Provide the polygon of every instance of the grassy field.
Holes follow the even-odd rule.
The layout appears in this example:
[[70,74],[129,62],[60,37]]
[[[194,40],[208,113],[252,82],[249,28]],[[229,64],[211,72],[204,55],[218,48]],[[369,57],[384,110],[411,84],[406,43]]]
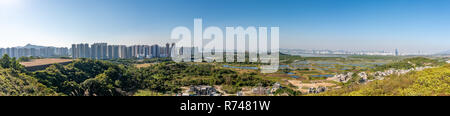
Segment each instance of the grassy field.
[[364,85],[360,85],[350,86],[344,88],[326,92],[325,93],[315,94],[313,95],[324,96],[450,96],[450,64],[440,67],[428,69],[424,70],[425,71],[412,72],[405,75],[393,75],[384,80],[378,80]]

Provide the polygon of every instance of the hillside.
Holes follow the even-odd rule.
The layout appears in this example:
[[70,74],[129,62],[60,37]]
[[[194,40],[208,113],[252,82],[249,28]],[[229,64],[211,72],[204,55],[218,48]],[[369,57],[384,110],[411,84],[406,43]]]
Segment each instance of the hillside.
[[355,85],[346,87],[341,89],[326,92],[319,94],[315,94],[321,96],[450,96],[450,64],[449,64],[436,68],[427,69],[423,71],[413,72],[403,75],[393,75],[388,77],[384,80],[380,80],[374,81],[364,85]]
[[20,47],[23,48],[34,48],[37,49],[44,48],[47,46],[41,46],[29,44],[25,45],[27,46]]
[[53,90],[48,88],[44,85],[38,82],[36,79],[14,70],[15,69],[4,69],[0,68],[0,96],[48,96],[57,95]]
[[53,90],[48,88],[44,85],[38,82],[38,80],[24,73],[26,73],[26,72],[23,66],[19,64],[17,60],[15,58],[11,58],[7,55],[4,55],[0,60],[0,96],[45,96],[58,95]]

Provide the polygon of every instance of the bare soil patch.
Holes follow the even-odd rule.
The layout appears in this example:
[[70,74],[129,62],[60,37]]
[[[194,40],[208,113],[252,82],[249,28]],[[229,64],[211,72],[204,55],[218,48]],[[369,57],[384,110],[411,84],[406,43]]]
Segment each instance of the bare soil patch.
[[70,62],[74,60],[72,59],[64,59],[52,58],[49,58],[45,59],[35,59],[29,62],[21,62],[20,64],[24,65],[25,67],[29,67],[38,66],[51,64],[60,63]]

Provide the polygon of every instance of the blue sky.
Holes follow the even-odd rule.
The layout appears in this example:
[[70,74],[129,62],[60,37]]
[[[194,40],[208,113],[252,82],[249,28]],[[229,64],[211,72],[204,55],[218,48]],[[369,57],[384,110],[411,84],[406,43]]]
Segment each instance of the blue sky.
[[73,43],[83,43],[106,42],[113,44],[144,44],[163,43],[169,40],[170,32],[174,27],[181,26],[193,27],[193,18],[203,18],[203,26],[217,26],[223,28],[227,26],[253,26],[280,27],[280,43],[282,48],[321,49],[366,50],[392,50],[397,48],[403,51],[414,52],[418,51],[427,52],[437,52],[450,49],[450,0],[0,0],[5,2],[0,2],[0,41],[0,47],[22,46],[28,43],[41,45],[64,46],[68,47]]

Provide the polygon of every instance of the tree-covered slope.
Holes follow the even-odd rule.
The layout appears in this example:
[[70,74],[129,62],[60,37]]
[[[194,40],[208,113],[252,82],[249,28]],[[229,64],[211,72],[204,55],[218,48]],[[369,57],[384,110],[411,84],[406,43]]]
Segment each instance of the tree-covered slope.
[[23,66],[19,64],[17,60],[15,58],[11,58],[7,55],[4,55],[0,60],[0,96],[46,96],[57,95],[56,92],[51,89],[48,88],[44,85],[38,82],[38,80],[32,77],[25,74],[26,72]]
[[0,68],[0,96],[48,96],[57,95],[53,90],[48,88],[44,85],[40,83],[35,79],[31,77],[19,72],[12,69],[6,69]]

